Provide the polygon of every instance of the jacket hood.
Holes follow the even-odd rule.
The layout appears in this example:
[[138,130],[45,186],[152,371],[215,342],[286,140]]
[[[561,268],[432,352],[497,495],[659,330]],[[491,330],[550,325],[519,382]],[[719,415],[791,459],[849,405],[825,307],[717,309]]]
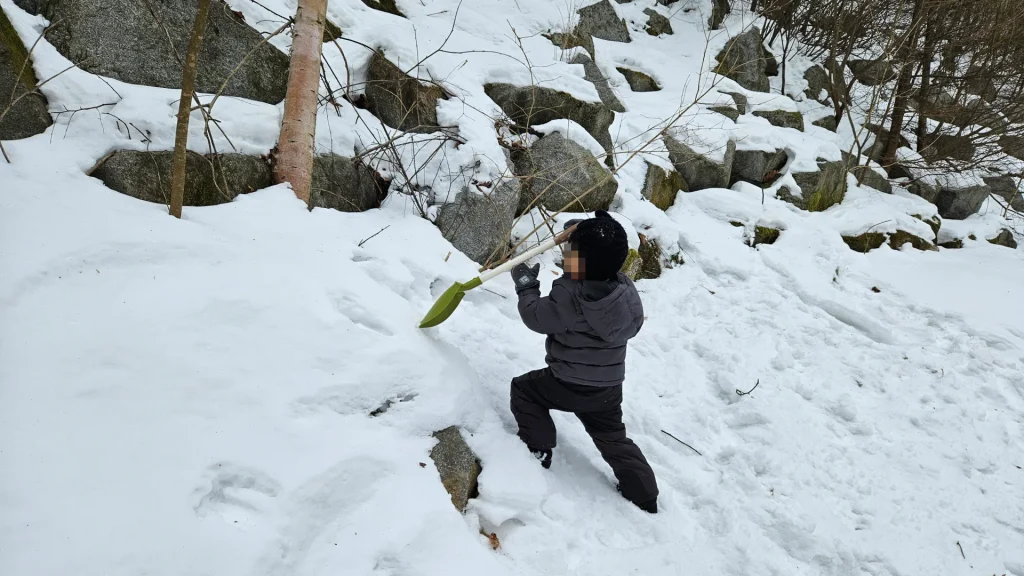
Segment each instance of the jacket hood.
[[603,340],[610,342],[627,339],[633,336],[634,322],[633,302],[628,289],[628,281],[620,281],[607,295],[595,300],[579,299],[583,315],[596,335]]

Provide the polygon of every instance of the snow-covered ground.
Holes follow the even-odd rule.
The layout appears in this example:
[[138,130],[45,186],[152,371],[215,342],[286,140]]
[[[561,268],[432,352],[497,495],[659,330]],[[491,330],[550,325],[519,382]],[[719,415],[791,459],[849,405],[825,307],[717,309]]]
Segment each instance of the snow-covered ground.
[[[114,193],[83,172],[111,149],[136,145],[108,117],[63,116],[48,133],[6,145],[14,163],[0,165],[0,569],[3,576],[256,575],[704,574],[960,575],[1024,573],[1024,252],[967,240],[964,250],[851,252],[840,237],[886,220],[880,231],[925,226],[909,215],[931,216],[935,208],[898,190],[892,197],[854,186],[842,205],[820,214],[806,214],[750,186],[682,194],[666,214],[639,198],[643,163],[622,169],[615,208],[622,219],[686,262],[639,284],[648,319],[628,354],[625,410],[628,430],[653,464],[662,492],[659,515],[642,513],[615,493],[612,475],[577,421],[561,415],[553,468],[545,472],[519,442],[508,406],[509,379],[543,363],[543,340],[519,323],[511,283],[504,278],[470,293],[454,316],[435,330],[419,330],[416,324],[443,288],[478,271],[400,196],[365,214],[306,209],[285,186],[256,192],[217,207],[188,208],[179,222],[164,209]],[[639,138],[696,92],[698,63],[672,76],[671,64],[701,58],[706,1],[672,11],[675,36],[655,39],[633,30],[634,47],[601,43],[612,55],[653,54],[644,69],[672,87],[674,103],[616,88],[630,112],[616,118],[617,144]],[[452,51],[479,48],[494,13],[505,15],[523,38],[558,25],[580,2],[464,2]],[[479,494],[463,517],[453,508],[428,457],[432,430],[459,424],[483,465]],[[714,114],[693,113],[689,127],[709,140],[733,137],[831,156],[844,142],[818,129],[803,135],[748,119],[736,126]],[[153,149],[169,147],[175,93],[112,82],[122,95],[116,115],[150,130]],[[265,152],[274,142],[279,107],[226,100],[217,106],[228,132],[243,152]],[[43,87],[54,109],[97,104],[111,92],[97,77],[74,70]],[[447,35],[458,2],[401,2],[427,51]],[[331,2],[331,17],[355,38],[380,39],[381,16],[356,1]],[[469,143],[453,159],[502,158],[484,117],[469,107],[458,118]],[[499,66],[482,55],[458,54],[447,73],[485,106],[473,83],[493,80]],[[357,128],[348,107],[340,119],[321,114],[321,146],[357,147],[373,128]],[[523,42],[552,82],[571,68],[537,36]],[[758,222],[784,229],[778,243],[750,248],[746,237]],[[35,61],[40,78],[67,64],[44,42]],[[26,38],[39,23],[6,0],[0,2]],[[991,211],[962,225],[988,231],[999,220]],[[560,273],[547,254],[541,279],[548,285]],[[493,33],[496,50],[518,50],[515,40]],[[655,0],[617,6],[634,17]],[[558,86],[587,93],[591,86],[573,79]],[[480,529],[498,534],[501,548],[494,551]],[[295,2],[263,2],[286,14]],[[411,34],[390,33],[394,51]],[[368,415],[389,400],[396,400],[383,415]]]

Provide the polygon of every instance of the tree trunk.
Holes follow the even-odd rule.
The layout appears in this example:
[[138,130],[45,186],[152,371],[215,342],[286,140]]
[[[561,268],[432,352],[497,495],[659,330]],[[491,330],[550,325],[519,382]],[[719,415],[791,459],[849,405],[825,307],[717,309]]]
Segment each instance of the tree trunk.
[[320,77],[323,33],[326,16],[327,0],[299,0],[296,12],[287,89],[281,129],[274,164],[274,182],[289,182],[298,198],[309,204],[315,140],[316,118]]
[[920,63],[922,67],[921,74],[921,85],[919,93],[919,101],[917,133],[917,149],[919,153],[924,147],[924,141],[927,134],[927,118],[924,113],[924,104],[930,96],[931,72],[932,61],[937,40],[934,22],[928,22],[925,34],[924,48],[921,55]]
[[917,47],[919,32],[925,9],[925,0],[916,0],[911,24],[906,34],[906,39],[898,51],[902,62],[895,92],[890,128],[887,135],[884,151],[881,157],[881,165],[887,169],[895,164],[896,153],[898,149],[904,121],[908,106],[908,102],[913,85],[913,69],[916,63],[916,59],[912,57]]
[[182,83],[179,104],[172,161],[170,200],[169,214],[177,218],[181,219],[185,184],[186,150],[189,123],[197,68],[198,55],[204,38],[211,0],[199,0],[197,13],[192,30],[182,74]]

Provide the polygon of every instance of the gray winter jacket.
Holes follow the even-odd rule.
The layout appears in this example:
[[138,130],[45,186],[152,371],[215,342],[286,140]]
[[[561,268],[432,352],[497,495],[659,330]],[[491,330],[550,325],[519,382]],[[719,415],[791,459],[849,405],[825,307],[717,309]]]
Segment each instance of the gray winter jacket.
[[624,379],[627,341],[638,333],[643,323],[644,313],[639,295],[632,281],[621,272],[615,281],[574,281],[565,276],[555,281],[549,295],[541,298],[539,288],[526,289],[520,294],[518,308],[524,324],[533,331],[547,335],[546,348],[546,361],[555,377],[566,383],[595,386],[613,386],[621,384]]

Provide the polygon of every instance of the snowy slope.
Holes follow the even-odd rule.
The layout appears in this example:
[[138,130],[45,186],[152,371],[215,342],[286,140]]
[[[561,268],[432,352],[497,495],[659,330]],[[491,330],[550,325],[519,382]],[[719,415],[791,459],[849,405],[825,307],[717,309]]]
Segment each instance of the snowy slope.
[[[451,320],[428,332],[415,326],[442,289],[477,272],[403,197],[394,197],[381,209],[359,214],[304,209],[285,186],[264,190],[212,208],[186,208],[183,221],[168,218],[165,208],[118,195],[82,173],[111,149],[135,146],[108,116],[62,116],[47,134],[6,145],[15,162],[0,168],[0,575],[77,575],[618,574],[1024,575],[1024,252],[970,241],[963,250],[850,252],[840,237],[883,221],[908,229],[935,209],[916,198],[852,188],[844,204],[820,215],[801,212],[749,186],[682,194],[666,214],[640,199],[642,162],[622,169],[615,208],[622,218],[687,262],[640,284],[648,321],[629,351],[625,407],[627,427],[659,475],[661,513],[648,516],[615,494],[612,475],[574,419],[558,415],[559,443],[551,471],[542,470],[519,442],[508,407],[508,380],[543,363],[543,339],[521,326],[506,279],[470,293]],[[671,87],[671,99],[617,90],[630,112],[618,116],[612,135],[625,147],[698,94],[707,1],[673,9],[675,36],[656,39],[634,30],[631,46],[602,43],[613,60],[630,58]],[[352,1],[331,1],[330,16],[348,33],[410,55],[436,49],[451,29],[457,2],[398,2],[411,18],[404,24]],[[479,83],[521,74],[495,55],[440,55],[430,71],[467,90],[467,108],[450,112],[469,142],[448,160],[493,159],[480,170],[502,170],[501,156]],[[521,0],[463,3],[451,51],[486,49],[522,56],[515,39],[493,29],[499,13],[523,38],[559,26],[580,4]],[[463,517],[452,507],[428,458],[432,430],[459,424],[483,465],[479,495]],[[753,122],[736,126],[698,107],[683,122],[712,144],[728,136],[829,155],[844,143],[815,131],[812,138]],[[152,149],[170,147],[174,91],[112,83],[123,96],[114,107],[119,118],[150,130]],[[249,153],[266,152],[276,137],[279,107],[225,99],[217,108],[236,146]],[[44,87],[54,109],[99,104],[112,94],[99,78],[73,70]],[[544,78],[593,100],[592,86],[538,35],[522,43]],[[374,132],[345,108],[320,114],[320,146],[351,150],[372,140]],[[745,235],[758,222],[785,229],[776,245],[749,248]],[[41,79],[67,62],[44,42],[35,62]],[[0,2],[27,39],[40,24],[6,0]],[[615,6],[633,18],[654,0]],[[559,274],[547,255],[541,277],[546,285]],[[480,529],[498,533],[502,548],[494,552]],[[964,224],[984,228],[995,217],[988,213]],[[287,14],[293,2],[263,2]],[[736,14],[728,27],[741,30],[745,16]],[[203,152],[201,132],[193,131],[192,145]],[[368,415],[389,400],[396,400],[384,414]]]

